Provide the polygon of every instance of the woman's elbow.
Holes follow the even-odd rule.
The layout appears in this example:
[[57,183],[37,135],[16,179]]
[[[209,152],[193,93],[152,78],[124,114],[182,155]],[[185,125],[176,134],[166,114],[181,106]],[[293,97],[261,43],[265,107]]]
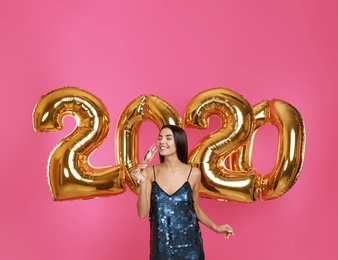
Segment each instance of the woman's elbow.
[[148,215],[148,213],[146,213],[138,211],[138,217],[142,219],[146,218]]

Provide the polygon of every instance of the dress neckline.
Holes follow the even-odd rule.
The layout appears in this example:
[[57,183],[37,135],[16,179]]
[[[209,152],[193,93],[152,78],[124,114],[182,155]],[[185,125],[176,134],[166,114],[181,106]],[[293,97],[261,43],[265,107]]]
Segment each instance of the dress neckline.
[[169,194],[163,189],[162,188],[157,182],[155,179],[153,182],[154,183],[159,187],[161,191],[167,195],[168,197],[172,197],[174,195],[183,188],[183,187],[187,182],[189,185],[190,190],[191,188],[189,181],[187,180],[174,192],[171,194]]

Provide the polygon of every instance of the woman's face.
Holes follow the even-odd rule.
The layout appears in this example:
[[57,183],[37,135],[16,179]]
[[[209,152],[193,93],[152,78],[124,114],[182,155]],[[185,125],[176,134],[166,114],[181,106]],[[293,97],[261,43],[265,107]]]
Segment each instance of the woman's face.
[[176,146],[173,134],[170,128],[165,128],[163,129],[162,129],[158,137],[158,141],[159,151],[160,155],[165,156],[176,153]]

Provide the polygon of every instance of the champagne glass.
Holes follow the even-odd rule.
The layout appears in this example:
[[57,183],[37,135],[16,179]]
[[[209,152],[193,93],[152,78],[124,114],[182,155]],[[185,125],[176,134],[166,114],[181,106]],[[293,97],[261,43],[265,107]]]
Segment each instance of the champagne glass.
[[144,156],[143,163],[147,164],[151,161],[158,150],[158,146],[155,142],[154,145],[153,143],[145,154]]
[[[142,164],[143,163],[147,164],[151,161],[158,150],[158,146],[155,142],[154,144],[152,144],[145,154],[143,160]],[[140,173],[140,169],[137,169],[132,173],[134,176]],[[137,183],[141,182],[140,181],[138,178]]]

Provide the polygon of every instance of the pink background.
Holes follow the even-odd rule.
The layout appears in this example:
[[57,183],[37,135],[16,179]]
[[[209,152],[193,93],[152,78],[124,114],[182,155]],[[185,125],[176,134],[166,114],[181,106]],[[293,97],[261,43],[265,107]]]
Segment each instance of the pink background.
[[[66,118],[65,130],[57,133],[35,133],[32,124],[32,111],[41,96],[54,89],[66,86],[76,86],[90,92],[101,99],[107,107],[111,122],[111,135],[92,157],[94,166],[115,165],[115,131],[119,116],[129,102],[143,93],[158,95],[174,107],[182,117],[187,104],[197,94],[208,89],[221,86],[234,90],[244,96],[252,105],[275,98],[284,100],[295,106],[303,117],[306,127],[307,139],[304,165],[299,179],[290,191],[276,200],[255,202],[250,204],[220,202],[209,199],[201,199],[201,206],[216,223],[229,223],[235,230],[235,237],[227,240],[202,226],[206,259],[337,259],[337,189],[336,148],[337,118],[334,113],[337,106],[338,61],[337,2],[328,0],[204,1],[92,1],[69,0],[51,1],[41,0],[21,1],[17,0],[0,2],[0,30],[1,112],[1,161],[3,166],[0,194],[0,259],[147,259],[149,251],[149,223],[147,219],[138,219],[135,208],[136,196],[128,189],[123,195],[83,201],[53,202],[47,182],[46,171],[48,157],[53,148],[73,128],[74,120]],[[278,134],[274,127],[263,127],[256,138],[254,154],[254,165],[263,175],[272,170]],[[140,147],[142,151],[157,137],[157,129],[152,123],[145,123],[141,128]],[[188,129],[190,148],[208,132]]]

